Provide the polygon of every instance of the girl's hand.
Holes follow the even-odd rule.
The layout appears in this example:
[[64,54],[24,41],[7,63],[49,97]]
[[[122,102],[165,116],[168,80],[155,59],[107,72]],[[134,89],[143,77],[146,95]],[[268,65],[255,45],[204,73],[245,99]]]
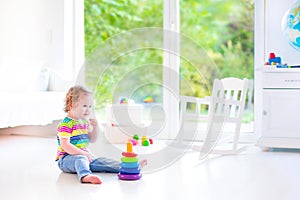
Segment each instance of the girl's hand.
[[90,119],[90,123],[88,127],[88,132],[92,132],[94,129],[95,126],[96,128],[97,124],[97,120],[95,119]]
[[95,119],[90,119],[90,121],[89,119],[90,123],[88,127],[88,132],[92,132],[95,126],[96,128],[97,124],[97,120]]
[[88,131],[90,142],[92,142],[92,143],[96,141],[99,133],[99,127],[98,123],[96,119],[93,118],[89,120],[89,126],[92,128],[88,129],[89,133]]
[[92,158],[93,159],[91,154],[89,153],[86,154],[86,155],[90,163],[92,162]]
[[88,125],[88,129],[87,127],[89,133],[93,131],[93,126],[92,125]]
[[90,120],[90,125],[95,126],[97,126],[97,120],[95,119],[90,119],[89,122]]

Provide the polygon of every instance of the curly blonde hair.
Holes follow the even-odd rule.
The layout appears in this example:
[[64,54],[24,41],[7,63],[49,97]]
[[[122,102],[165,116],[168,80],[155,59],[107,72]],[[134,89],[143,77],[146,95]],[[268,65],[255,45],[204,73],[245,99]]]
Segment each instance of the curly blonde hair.
[[82,86],[77,85],[72,87],[71,87],[67,93],[65,99],[65,103],[64,112],[66,112],[66,113],[70,111],[72,107],[72,104],[78,102],[80,95],[84,94],[88,95],[92,95],[92,92],[88,89]]

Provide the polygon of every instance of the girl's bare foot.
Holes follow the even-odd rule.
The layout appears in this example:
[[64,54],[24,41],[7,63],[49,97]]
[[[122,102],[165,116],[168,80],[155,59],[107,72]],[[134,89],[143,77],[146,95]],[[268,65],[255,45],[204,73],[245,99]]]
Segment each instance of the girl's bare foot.
[[147,160],[142,160],[139,162],[140,168],[141,168],[145,167],[147,164]]
[[84,176],[81,180],[82,180],[82,183],[86,183],[97,184],[101,184],[102,182],[98,176],[92,175],[86,175],[88,176]]

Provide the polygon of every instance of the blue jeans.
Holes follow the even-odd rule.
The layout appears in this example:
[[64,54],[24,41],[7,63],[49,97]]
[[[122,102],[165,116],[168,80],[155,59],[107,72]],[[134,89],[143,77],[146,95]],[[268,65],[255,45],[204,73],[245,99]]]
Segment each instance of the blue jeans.
[[58,165],[60,169],[64,172],[69,173],[77,173],[77,175],[80,181],[83,177],[87,175],[92,174],[92,172],[100,172],[117,173],[119,172],[120,164],[120,162],[106,158],[102,157],[94,159],[93,159],[91,163],[89,161],[87,157],[82,155],[69,155],[67,154],[63,156],[58,160]]

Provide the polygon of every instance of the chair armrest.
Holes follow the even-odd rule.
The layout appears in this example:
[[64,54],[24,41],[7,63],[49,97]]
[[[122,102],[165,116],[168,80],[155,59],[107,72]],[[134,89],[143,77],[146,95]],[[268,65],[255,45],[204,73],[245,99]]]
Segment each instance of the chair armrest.
[[[200,98],[196,97],[188,96],[180,96],[181,106],[181,114],[184,119],[207,119],[208,117],[208,113],[210,108],[211,102],[211,97]],[[195,104],[196,106],[194,111],[192,110],[191,112],[187,110],[188,104]],[[208,111],[207,113],[203,112],[202,111],[203,106],[207,107]]]
[[194,97],[190,96],[180,96],[180,101],[185,104],[188,103],[203,104],[207,104],[208,106],[211,102],[211,96],[207,96],[203,98]]

